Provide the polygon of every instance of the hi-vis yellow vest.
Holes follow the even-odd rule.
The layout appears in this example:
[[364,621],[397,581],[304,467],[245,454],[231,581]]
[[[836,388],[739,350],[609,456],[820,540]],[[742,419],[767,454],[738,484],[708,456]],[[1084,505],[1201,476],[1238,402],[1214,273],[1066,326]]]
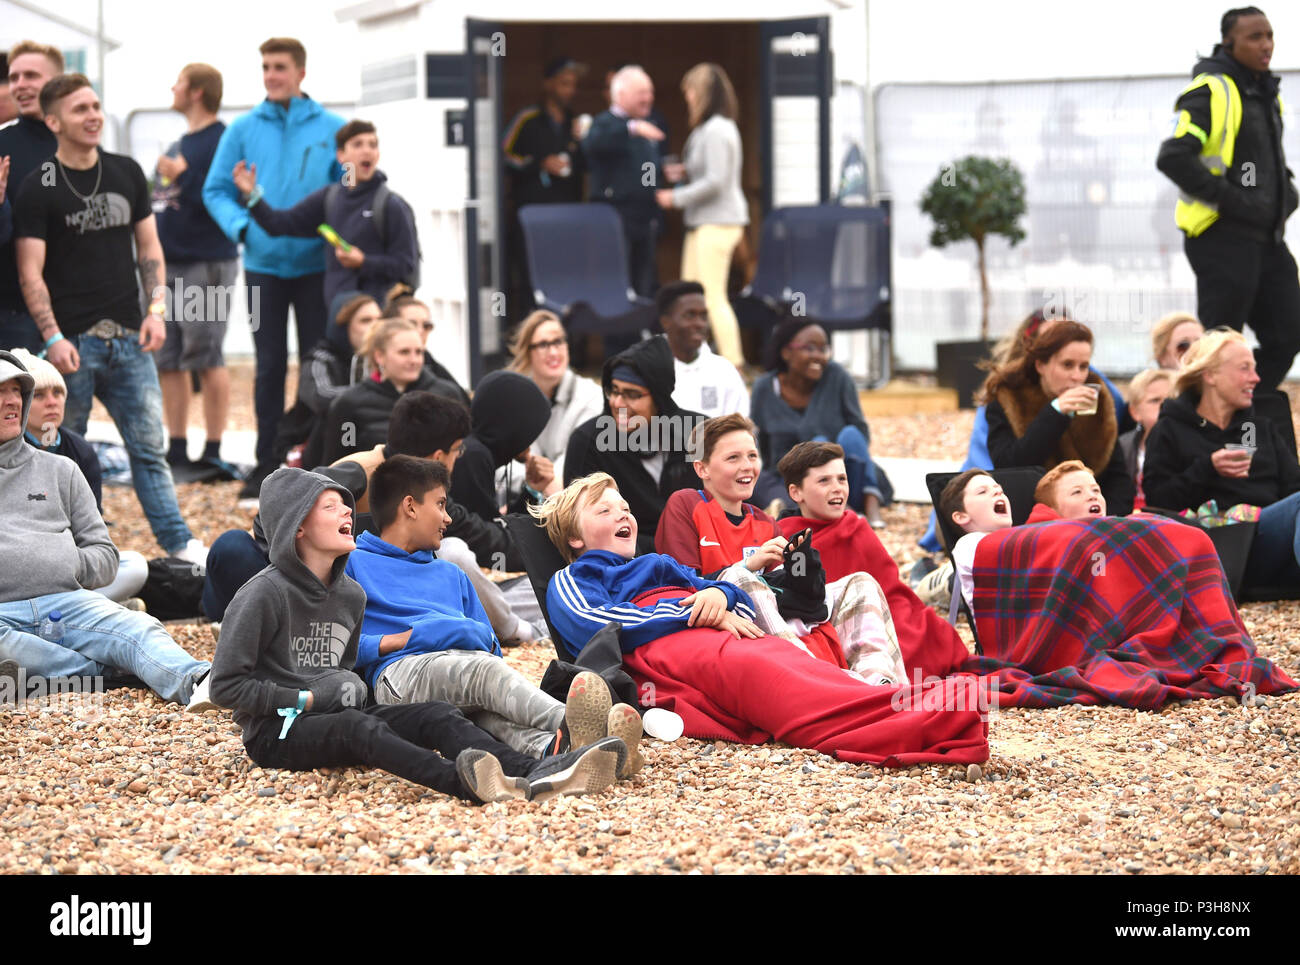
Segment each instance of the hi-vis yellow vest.
[[[1213,175],[1222,177],[1232,164],[1236,139],[1242,121],[1242,100],[1235,81],[1227,74],[1201,73],[1179,95],[1183,95],[1203,85],[1209,89],[1211,121],[1208,133],[1193,123],[1187,110],[1179,112],[1173,137],[1177,138],[1190,133],[1202,143],[1200,161]],[[1204,232],[1219,218],[1217,205],[1180,192],[1175,212],[1176,226],[1193,238]],[[1282,112],[1282,98],[1278,94],[1279,120]]]

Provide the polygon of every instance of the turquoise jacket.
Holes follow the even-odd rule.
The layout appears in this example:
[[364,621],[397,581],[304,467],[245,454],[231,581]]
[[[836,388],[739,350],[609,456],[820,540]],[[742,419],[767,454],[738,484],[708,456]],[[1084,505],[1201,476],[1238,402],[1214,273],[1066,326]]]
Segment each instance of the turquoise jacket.
[[323,240],[268,236],[251,218],[232,179],[232,170],[241,159],[257,166],[257,180],[265,200],[274,208],[289,208],[311,193],[340,178],[343,170],[336,160],[334,135],[345,121],[306,96],[291,100],[288,109],[268,99],[231,123],[222,136],[203,187],[203,201],[212,217],[231,241],[244,242],[244,269],[289,278],[325,271]]

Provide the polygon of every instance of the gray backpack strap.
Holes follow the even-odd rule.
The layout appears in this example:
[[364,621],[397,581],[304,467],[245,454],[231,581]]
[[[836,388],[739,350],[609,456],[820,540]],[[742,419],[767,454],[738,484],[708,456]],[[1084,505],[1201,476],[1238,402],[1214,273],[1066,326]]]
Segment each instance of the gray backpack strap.
[[326,187],[323,205],[326,223],[337,231],[338,223],[336,218],[338,201],[343,190],[342,186],[337,182],[333,182]]
[[385,216],[387,204],[391,192],[386,183],[381,183],[376,190],[372,205],[372,222],[382,242],[386,248],[388,240],[385,229]]
[[954,564],[948,619],[949,624],[954,627],[956,626],[961,599],[961,583],[959,574]]

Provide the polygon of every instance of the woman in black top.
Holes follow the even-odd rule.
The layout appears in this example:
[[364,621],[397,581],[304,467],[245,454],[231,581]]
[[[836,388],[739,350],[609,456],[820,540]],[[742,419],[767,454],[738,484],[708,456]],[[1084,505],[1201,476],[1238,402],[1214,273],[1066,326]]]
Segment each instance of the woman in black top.
[[363,353],[375,366],[375,375],[348,389],[330,404],[322,437],[323,452],[322,461],[328,465],[346,455],[385,444],[392,408],[401,395],[410,390],[426,390],[459,401],[459,387],[436,377],[424,367],[424,338],[417,325],[400,318],[379,321],[371,327]]
[[1245,585],[1300,584],[1300,549],[1296,545],[1297,517],[1300,512],[1300,469],[1294,449],[1270,419],[1254,414],[1253,393],[1259,382],[1253,353],[1240,332],[1217,329],[1202,336],[1183,357],[1173,396],[1162,405],[1160,417],[1148,434],[1142,484],[1149,504],[1172,510],[1194,509],[1213,498],[1222,511],[1241,502],[1263,508],[1245,573]]
[[1091,387],[1087,384],[1094,336],[1084,324],[1060,319],[1034,336],[1024,355],[993,370],[984,386],[988,427],[988,449],[994,468],[1038,465],[1048,469],[1065,460],[1080,459],[1096,477],[1112,515],[1127,515],[1132,511],[1135,488],[1125,466],[1118,442],[1117,412],[1111,393],[1098,383]]

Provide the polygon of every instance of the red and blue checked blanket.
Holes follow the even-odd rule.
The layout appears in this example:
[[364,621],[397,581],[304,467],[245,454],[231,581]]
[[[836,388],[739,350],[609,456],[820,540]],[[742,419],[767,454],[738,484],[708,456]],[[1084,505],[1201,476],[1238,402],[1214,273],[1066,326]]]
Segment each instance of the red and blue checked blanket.
[[991,677],[1002,705],[1033,707],[1107,703],[1152,710],[1173,699],[1282,692],[1298,684],[1268,659],[1259,657],[1236,608],[1213,545],[1201,528],[1154,516],[1140,515],[1030,524],[987,535],[977,546],[973,571],[975,620],[984,656],[971,658],[962,669]]

